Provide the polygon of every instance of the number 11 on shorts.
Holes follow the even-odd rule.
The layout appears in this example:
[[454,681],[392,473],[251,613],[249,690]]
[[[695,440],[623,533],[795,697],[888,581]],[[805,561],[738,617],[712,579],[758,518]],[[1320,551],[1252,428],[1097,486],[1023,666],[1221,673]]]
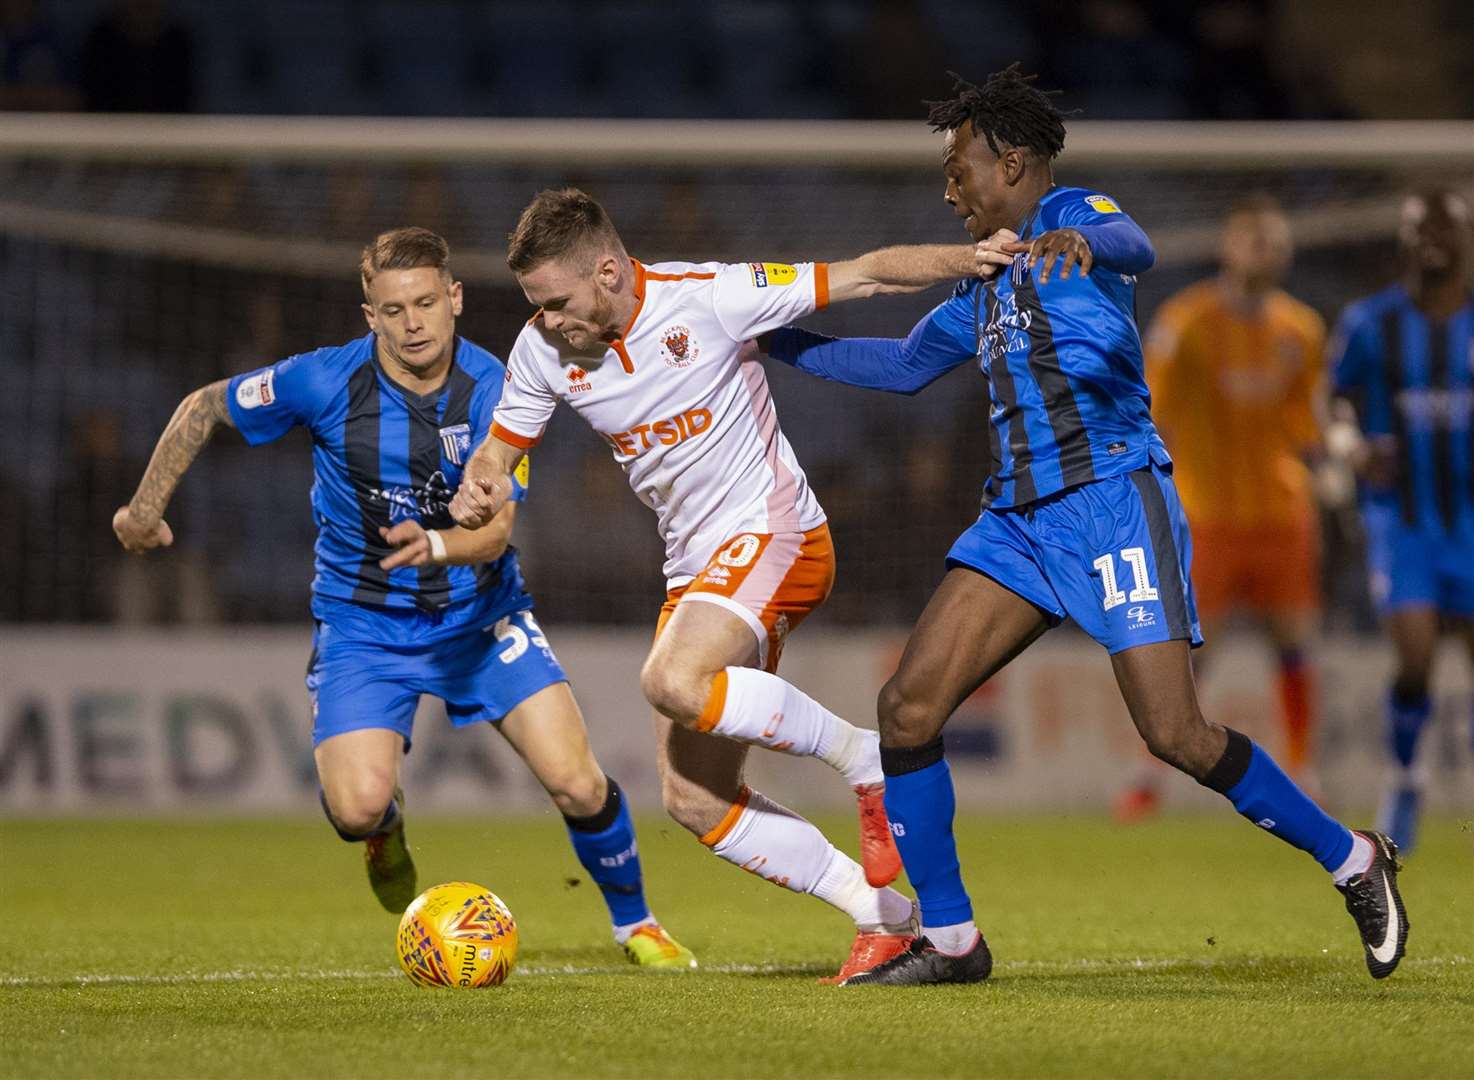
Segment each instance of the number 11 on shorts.
[[1146,554],[1142,547],[1130,547],[1120,551],[1120,558],[1130,566],[1134,587],[1129,594],[1119,588],[1116,572],[1114,555],[1107,553],[1094,560],[1093,567],[1100,572],[1104,589],[1103,607],[1107,611],[1128,601],[1134,603],[1157,600],[1159,596],[1158,590],[1151,585]]

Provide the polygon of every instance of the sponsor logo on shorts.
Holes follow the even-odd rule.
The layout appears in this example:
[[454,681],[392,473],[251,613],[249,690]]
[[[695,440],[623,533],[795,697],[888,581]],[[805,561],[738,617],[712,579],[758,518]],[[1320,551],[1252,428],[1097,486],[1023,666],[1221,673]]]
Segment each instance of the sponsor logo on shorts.
[[1151,627],[1156,625],[1156,617],[1153,611],[1141,604],[1128,609],[1127,613],[1128,619],[1127,627],[1131,630],[1137,630]]

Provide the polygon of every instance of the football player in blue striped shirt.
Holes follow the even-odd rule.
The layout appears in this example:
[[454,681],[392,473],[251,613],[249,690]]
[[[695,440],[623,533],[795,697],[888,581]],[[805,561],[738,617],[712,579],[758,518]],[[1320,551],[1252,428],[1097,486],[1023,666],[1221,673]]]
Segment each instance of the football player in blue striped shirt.
[[1339,417],[1359,427],[1358,460],[1373,593],[1396,651],[1397,668],[1387,701],[1388,744],[1394,759],[1394,777],[1383,803],[1379,824],[1406,853],[1414,844],[1421,800],[1421,775],[1414,765],[1419,736],[1432,712],[1429,684],[1443,620],[1461,636],[1474,658],[1474,393],[1474,239],[1469,202],[1453,190],[1437,189],[1408,196],[1402,208],[1399,244],[1405,269],[1403,279],[1396,285],[1350,305],[1342,315],[1330,347],[1331,374]]
[[[464,464],[489,428],[506,376],[500,360],[454,333],[463,287],[451,277],[446,241],[425,229],[406,228],[383,233],[364,250],[360,266],[369,334],[345,345],[319,349],[198,389],[184,399],[164,432],[132,500],[115,514],[114,529],[125,548],[138,553],[173,542],[163,513],[178,482],[219,423],[237,428],[252,446],[271,442],[298,425],[312,433],[315,481],[310,498],[318,532],[311,608],[317,626],[307,680],[314,722],[312,737],[324,811],[343,840],[364,843],[369,880],[382,906],[400,913],[417,894],[415,868],[405,841],[398,761],[410,748],[414,714],[422,693],[442,698],[454,726],[491,721],[524,760],[563,814],[576,855],[604,895],[618,944],[641,966],[690,968],[696,960],[657,923],[646,903],[633,823],[621,787],[598,766],[568,681],[535,619],[511,541],[515,501],[482,529],[457,526],[447,512]],[[514,501],[526,494],[526,472],[516,479]]]
[[922,615],[878,704],[887,810],[922,910],[922,933],[906,952],[847,984],[908,984],[980,981],[991,972],[992,956],[973,919],[952,831],[955,797],[940,733],[955,707],[1050,627],[1069,616],[1109,651],[1124,701],[1151,752],[1227,798],[1248,820],[1310,854],[1331,874],[1359,928],[1369,969],[1378,979],[1392,972],[1403,954],[1407,925],[1396,889],[1396,850],[1382,834],[1354,833],[1327,815],[1249,737],[1206,720],[1198,707],[1189,649],[1201,643],[1189,575],[1190,535],[1171,477],[1171,460],[1152,423],[1134,307],[1135,276],[1155,261],[1149,239],[1110,196],[1055,184],[1051,163],[1065,141],[1062,113],[1015,66],[976,86],[958,79],[954,98],[933,104],[928,120],[943,137],[944,198],[977,244],[980,277],[963,283],[903,339],[832,339],[790,327],[765,342],[770,354],[824,379],[911,394],[958,366],[976,361],[990,391],[991,471],[983,486],[981,515],[948,552],[948,572]]

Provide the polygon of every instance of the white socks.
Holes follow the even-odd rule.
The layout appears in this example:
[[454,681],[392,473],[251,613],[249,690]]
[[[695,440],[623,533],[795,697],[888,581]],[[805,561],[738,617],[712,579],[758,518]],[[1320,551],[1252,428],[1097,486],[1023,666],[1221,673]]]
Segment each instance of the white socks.
[[972,920],[967,922],[940,927],[922,927],[922,933],[939,952],[950,955],[959,955],[969,952],[974,946],[980,934]]
[[1351,878],[1366,871],[1372,863],[1375,853],[1373,846],[1367,838],[1358,832],[1352,832],[1353,846],[1346,859],[1332,874],[1334,884],[1343,885]]
[[859,931],[865,933],[915,934],[915,907],[911,900],[891,887],[875,888],[869,885],[859,864],[831,846],[832,857],[829,864],[812,890],[812,894],[848,914],[855,922]]
[[813,895],[848,914],[863,931],[903,932],[912,915],[912,902],[893,889],[874,889],[865,882],[863,868],[833,846],[812,823],[761,794],[746,788],[726,820],[702,839],[720,858],[789,890]]
[[880,765],[878,734],[849,724],[776,675],[750,668],[729,667],[715,676],[711,696],[699,723],[700,729],[793,755],[818,757],[841,773],[850,786],[884,783]]

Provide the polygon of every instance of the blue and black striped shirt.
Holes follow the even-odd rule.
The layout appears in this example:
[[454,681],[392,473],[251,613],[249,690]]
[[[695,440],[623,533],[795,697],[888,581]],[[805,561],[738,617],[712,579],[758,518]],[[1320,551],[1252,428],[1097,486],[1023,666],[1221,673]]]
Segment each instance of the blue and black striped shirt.
[[1450,318],[1435,322],[1419,309],[1405,289],[1398,285],[1354,303],[1343,312],[1331,341],[1329,358],[1334,391],[1354,403],[1364,435],[1394,438],[1398,465],[1392,487],[1366,488],[1365,498],[1397,509],[1406,525],[1426,531],[1468,534],[1474,527],[1474,342],[1474,296]]
[[[386,376],[377,359],[373,333],[345,345],[320,349],[232,378],[227,399],[234,423],[252,446],[270,442],[297,425],[308,427],[313,439],[315,480],[310,498],[318,531],[312,609],[320,620],[332,603],[345,601],[373,608],[435,612],[447,634],[464,625],[483,626],[501,615],[530,606],[513,547],[493,563],[471,566],[422,566],[383,571],[378,562],[390,553],[378,530],[411,518],[428,528],[454,527],[447,507],[460,482],[463,465],[487,432],[504,383],[505,368],[494,355],[459,337],[449,375],[439,390],[419,396]],[[521,500],[526,490],[517,482],[512,498]]]
[[1170,466],[1170,457],[1152,421],[1135,310],[1135,275],[1150,267],[1155,257],[1147,236],[1107,195],[1080,188],[1053,188],[1041,199],[1015,230],[1023,241],[1060,228],[1077,229],[1088,239],[1094,260],[1091,272],[1061,280],[1056,266],[1042,287],[1021,254],[1007,270],[988,280],[966,280],[903,339],[835,339],[790,327],[772,334],[768,343],[769,354],[825,379],[871,388],[913,394],[959,365],[976,360],[989,385],[991,470],[984,486],[983,505],[1000,509],[1021,506],[1078,485],[1156,464]]

